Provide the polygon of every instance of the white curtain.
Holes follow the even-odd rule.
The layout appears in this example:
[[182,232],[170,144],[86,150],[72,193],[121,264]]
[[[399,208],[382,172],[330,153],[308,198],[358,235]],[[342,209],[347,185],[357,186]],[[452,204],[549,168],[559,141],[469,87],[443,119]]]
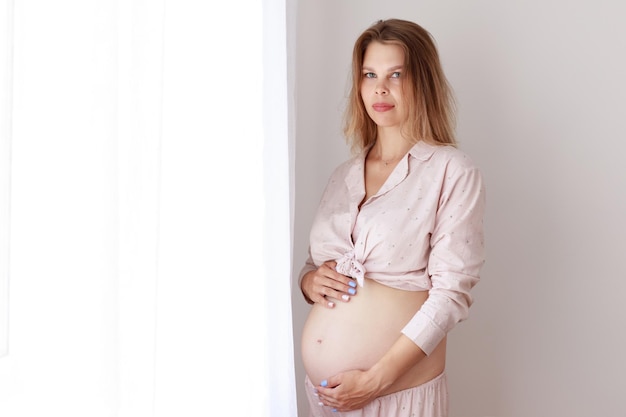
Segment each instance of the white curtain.
[[0,270],[0,284],[10,274],[10,295],[0,299],[0,338],[3,330],[3,311],[9,311],[8,355],[0,360],[0,415],[7,417],[45,415],[84,416],[296,416],[290,297],[290,187],[287,58],[287,6],[284,0],[227,2],[144,0],[21,0],[2,2],[11,25],[2,26],[2,97],[13,97],[2,102],[0,192],[0,243],[10,225],[10,247],[0,244]]
[[8,353],[8,294],[10,223],[10,166],[11,120],[12,84],[12,15],[12,1],[7,0],[0,4],[0,358]]

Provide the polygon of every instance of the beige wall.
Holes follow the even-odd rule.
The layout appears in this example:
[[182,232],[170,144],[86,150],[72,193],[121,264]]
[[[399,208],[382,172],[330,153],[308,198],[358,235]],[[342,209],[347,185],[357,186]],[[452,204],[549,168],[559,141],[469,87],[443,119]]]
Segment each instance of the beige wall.
[[[626,416],[625,402],[626,302],[626,219],[626,26],[626,7],[622,1],[521,0],[443,1],[298,0],[297,5],[295,86],[296,100],[296,155],[294,247],[294,275],[305,259],[309,226],[323,186],[332,168],[349,155],[339,131],[346,88],[352,42],[365,27],[379,18],[398,17],[414,20],[430,30],[438,42],[447,73],[457,93],[460,108],[458,133],[461,148],[468,152],[482,168],[487,183],[488,207],[486,222],[488,259],[470,319],[451,332],[448,367],[452,417]],[[300,331],[308,310],[294,285],[294,321],[298,383],[303,377],[298,350]],[[304,397],[299,396],[300,410],[304,410]]]

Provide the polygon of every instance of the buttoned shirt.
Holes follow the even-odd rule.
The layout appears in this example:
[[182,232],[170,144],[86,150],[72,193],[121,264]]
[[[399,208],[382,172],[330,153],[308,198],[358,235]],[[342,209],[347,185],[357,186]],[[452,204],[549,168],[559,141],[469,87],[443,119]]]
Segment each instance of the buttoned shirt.
[[391,287],[411,291],[429,291],[428,299],[401,331],[429,355],[458,322],[467,318],[472,301],[470,291],[478,281],[480,270],[484,262],[483,218],[485,199],[482,177],[479,170],[465,153],[452,146],[434,145],[421,141],[414,145],[393,170],[378,192],[365,200],[365,182],[364,178],[366,150],[342,164],[332,173],[322,197],[310,233],[309,257],[299,277],[331,259],[337,262],[337,271],[355,279],[361,287],[365,284],[364,277]]

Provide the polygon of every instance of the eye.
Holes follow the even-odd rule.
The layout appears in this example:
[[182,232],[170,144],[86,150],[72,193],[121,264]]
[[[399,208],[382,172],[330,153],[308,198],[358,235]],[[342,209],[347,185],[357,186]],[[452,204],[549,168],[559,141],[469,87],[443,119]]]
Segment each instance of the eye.
[[375,74],[371,72],[367,72],[363,74],[363,77],[366,78],[376,78],[376,74]]
[[390,79],[391,78],[400,78],[401,73],[398,71],[391,73]]

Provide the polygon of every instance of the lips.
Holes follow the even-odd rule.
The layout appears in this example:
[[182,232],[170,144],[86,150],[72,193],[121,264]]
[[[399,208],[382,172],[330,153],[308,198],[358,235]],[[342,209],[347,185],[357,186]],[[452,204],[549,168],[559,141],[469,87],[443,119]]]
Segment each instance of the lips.
[[373,109],[378,112],[385,112],[390,110],[394,108],[394,105],[386,103],[376,103],[372,105],[372,107]]

